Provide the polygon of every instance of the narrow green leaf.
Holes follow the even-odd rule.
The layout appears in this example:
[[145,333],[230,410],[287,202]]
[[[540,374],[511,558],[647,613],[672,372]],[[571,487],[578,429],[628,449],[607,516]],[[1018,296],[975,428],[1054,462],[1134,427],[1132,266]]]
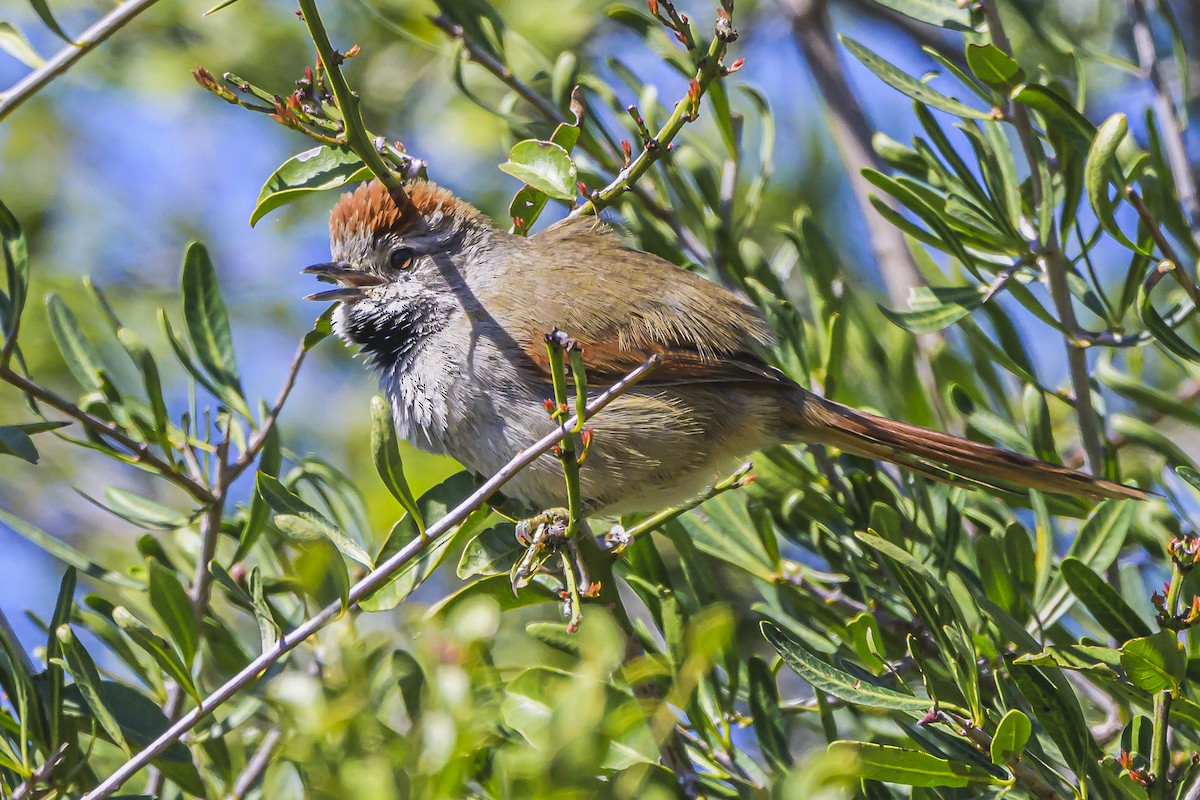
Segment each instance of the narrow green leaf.
[[768,763],[775,769],[784,772],[791,768],[794,762],[790,751],[787,730],[779,704],[779,698],[774,675],[766,663],[755,655],[747,661],[749,703],[755,732],[761,750]]
[[79,327],[77,319],[57,293],[51,293],[46,298],[48,318],[52,334],[68,368],[75,380],[86,389],[100,392],[104,391],[103,362],[98,353]]
[[267,652],[275,647],[281,637],[281,631],[265,598],[260,568],[256,565],[250,572],[247,582],[248,593],[252,599],[252,604],[260,635],[261,652]]
[[188,526],[191,522],[189,516],[131,492],[112,487],[105,487],[105,496],[108,509],[122,518],[144,527],[161,530],[175,530]]
[[311,350],[318,344],[332,334],[333,330],[332,323],[333,312],[339,307],[336,303],[331,305],[322,312],[315,321],[313,329],[306,334],[303,339],[303,347],[306,352]]
[[1004,715],[998,725],[990,746],[990,753],[993,762],[999,765],[1007,764],[1021,756],[1032,732],[1032,726],[1028,717],[1021,710],[1011,709]]
[[[1128,127],[1126,115],[1119,113],[1111,116],[1100,126],[1087,154],[1084,172],[1084,183],[1088,198],[1102,228],[1128,248],[1137,251],[1139,247],[1127,237],[1117,224],[1114,213],[1125,186],[1117,160],[1117,150],[1126,135]],[[1115,183],[1118,190],[1117,201],[1110,197],[1109,190],[1110,183]]]
[[957,4],[943,0],[875,0],[876,3],[913,19],[946,29],[964,32],[972,30],[969,10]]
[[252,415],[246,404],[236,365],[227,310],[221,295],[215,269],[203,244],[194,241],[187,247],[182,268],[181,293],[182,307],[186,330],[199,362],[214,382],[219,392],[218,397],[232,409],[248,418]]
[[563,147],[551,141],[531,140],[520,141],[510,150],[509,161],[499,165],[500,170],[519,179],[552,198],[569,201],[577,196],[577,171],[568,151]]
[[30,436],[18,426],[0,426],[0,455],[11,455],[36,465],[39,459],[39,454]]
[[1028,701],[1034,717],[1050,735],[1061,751],[1069,767],[1077,772],[1082,772],[1093,759],[1093,755],[1098,749],[1090,733],[1077,698],[1061,674],[1052,669],[1044,671],[1037,666],[1011,665],[1009,671],[1020,691]]
[[[270,212],[312,193],[335,189],[351,183],[372,179],[371,170],[348,148],[322,145],[291,157],[272,173],[262,187],[250,219],[252,227]],[[217,6],[206,13],[211,13],[223,6]]]
[[1138,294],[1139,314],[1143,323],[1153,336],[1157,343],[1171,352],[1191,362],[1200,364],[1200,351],[1183,339],[1176,331],[1159,313],[1154,307],[1149,293],[1145,292],[1143,287],[1139,287]]
[[1187,659],[1174,631],[1164,630],[1156,634],[1128,641],[1121,648],[1120,664],[1133,684],[1151,694],[1166,690],[1176,691],[1184,678],[1187,667]]
[[6,313],[0,308],[0,322],[6,337],[12,334],[18,326],[27,295],[29,278],[29,265],[26,239],[19,223],[6,206],[0,201],[0,249],[4,255],[6,281],[8,296],[8,307]]
[[198,636],[195,617],[190,600],[178,576],[155,559],[147,559],[149,578],[149,598],[151,606],[163,623],[181,654],[185,664],[190,666],[194,660],[198,645]]
[[126,576],[101,567],[75,548],[50,536],[46,533],[4,510],[0,508],[0,521],[16,533],[42,549],[53,557],[95,579],[122,588],[139,590],[145,588],[142,584]]
[[29,0],[31,6],[42,22],[52,31],[65,42],[72,45],[76,44],[58,23],[46,0]]
[[1062,97],[1047,87],[1036,84],[1019,84],[1011,93],[1012,99],[1033,109],[1041,114],[1051,135],[1063,139],[1078,155],[1086,155],[1096,134],[1096,127]]
[[840,35],[839,38],[853,56],[884,82],[911,98],[948,113],[965,118],[986,119],[991,118],[993,112],[977,110],[957,100],[944,95],[899,69],[890,61],[876,54],[850,37]]
[[969,314],[982,303],[983,290],[970,286],[955,287],[920,287],[910,290],[909,311],[892,311],[880,305],[879,310],[897,326],[914,333],[927,333],[943,330]]
[[770,622],[761,622],[760,627],[764,636],[779,653],[787,664],[817,691],[829,694],[854,705],[906,712],[919,718],[924,716],[934,704],[931,700],[920,698],[870,683],[864,679],[841,670],[820,659],[792,635]]
[[125,608],[117,605],[112,614],[113,620],[135,644],[151,656],[176,684],[197,702],[201,704],[201,697],[189,671],[176,650],[167,640],[154,633]]
[[972,764],[951,761],[920,751],[868,742],[836,741],[828,746],[829,755],[846,758],[854,757],[857,761],[857,776],[866,779],[918,787],[964,787],[974,784],[1004,785],[1005,781]]
[[407,481],[398,447],[394,423],[389,405],[381,396],[374,396],[371,401],[371,414],[372,424],[371,443],[374,462],[378,473],[391,494],[412,517],[419,531],[423,536],[426,526]]
[[1118,642],[1122,643],[1136,638],[1149,636],[1151,632],[1148,627],[1113,587],[1079,560],[1073,557],[1065,559],[1061,566],[1063,576],[1071,590],[1106,631]]
[[982,44],[968,43],[966,47],[966,59],[968,66],[977,78],[985,84],[998,91],[1009,92],[1014,84],[1023,80],[1024,73],[1018,62],[994,44],[988,43]]
[[1092,374],[1104,385],[1126,398],[1140,405],[1148,407],[1165,416],[1176,418],[1194,427],[1200,427],[1200,412],[1194,404],[1182,403],[1171,393],[1158,389],[1115,368],[1112,364],[1111,358],[1106,355],[1097,361]]
[[70,625],[63,624],[57,629],[55,633],[75,684],[96,721],[112,741],[122,749],[128,757],[131,753],[123,733],[102,695],[101,678],[93,660],[75,636]]
[[0,49],[7,53],[30,68],[37,69],[44,65],[44,60],[22,32],[9,22],[0,21]]
[[294,540],[309,541],[323,537],[327,539],[344,555],[369,568],[374,568],[374,563],[364,548],[337,527],[315,514],[303,513],[298,515],[290,514],[280,514],[275,516],[273,520],[275,524],[285,535]]
[[64,687],[64,676],[61,664],[62,650],[56,633],[61,626],[69,624],[74,603],[74,595],[77,584],[77,570],[73,567],[68,566],[63,575],[48,629],[46,653],[46,682],[48,686],[49,701],[47,705],[50,727],[50,741],[60,741],[59,734],[62,729],[62,695]]

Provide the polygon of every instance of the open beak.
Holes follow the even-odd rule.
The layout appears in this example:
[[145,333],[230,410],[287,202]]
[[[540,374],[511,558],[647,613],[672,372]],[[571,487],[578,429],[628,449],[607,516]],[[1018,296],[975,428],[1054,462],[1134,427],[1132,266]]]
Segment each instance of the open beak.
[[300,273],[316,275],[319,280],[341,284],[340,288],[309,294],[303,299],[319,301],[350,301],[363,299],[366,295],[364,288],[384,284],[386,280],[368,272],[354,268],[349,262],[337,261],[310,265],[302,269]]

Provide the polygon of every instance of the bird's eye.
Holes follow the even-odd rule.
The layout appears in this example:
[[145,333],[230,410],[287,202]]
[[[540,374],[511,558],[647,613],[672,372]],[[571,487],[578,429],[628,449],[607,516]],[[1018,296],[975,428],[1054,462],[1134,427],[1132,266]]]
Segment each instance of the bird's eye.
[[404,271],[410,269],[415,262],[416,258],[414,251],[408,247],[400,246],[391,251],[389,258],[389,262],[390,268],[394,271]]

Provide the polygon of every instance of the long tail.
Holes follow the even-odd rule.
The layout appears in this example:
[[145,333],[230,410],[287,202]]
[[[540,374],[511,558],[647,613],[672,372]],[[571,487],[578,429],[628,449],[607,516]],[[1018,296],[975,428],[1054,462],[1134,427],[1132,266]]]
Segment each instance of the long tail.
[[930,465],[942,466],[969,479],[998,482],[1048,492],[1091,498],[1121,498],[1145,500],[1151,495],[1140,489],[1093,477],[1078,471],[919,426],[861,412],[806,392],[797,415],[789,421],[800,433],[804,441],[833,445],[845,451],[870,458],[889,461],[925,474],[931,474]]

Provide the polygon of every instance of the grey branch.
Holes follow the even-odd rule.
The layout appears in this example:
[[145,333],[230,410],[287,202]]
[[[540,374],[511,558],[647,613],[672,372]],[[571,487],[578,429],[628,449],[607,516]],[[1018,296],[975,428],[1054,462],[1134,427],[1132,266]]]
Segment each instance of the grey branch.
[[[98,800],[109,796],[191,729],[202,719],[257,679],[262,672],[335,619],[340,618],[344,610],[340,601],[335,601],[284,637],[271,649],[263,653],[204,699],[200,705],[187,713],[86,795],[82,800]],[[348,603],[352,606],[382,587],[405,565],[455,527],[515,475],[559,442],[565,430],[573,428],[579,420],[573,416],[531,446],[518,454],[491,478],[456,507],[426,531],[426,536],[416,538],[354,585],[349,591]],[[657,356],[653,356],[588,404],[586,417],[590,418],[656,368],[662,360]]]
[[863,168],[886,169],[871,146],[872,130],[842,69],[829,24],[826,0],[786,0],[784,8],[807,65],[823,96],[833,127],[832,136],[847,171],[853,192],[868,229],[871,249],[876,257],[891,303],[901,307],[905,304],[911,287],[924,284],[923,278],[910,252],[903,233],[874,211],[869,199],[870,185],[862,175]]
[[79,38],[76,44],[65,47],[42,65],[19,81],[11,88],[0,95],[0,121],[26,100],[68,69],[85,54],[96,47],[142,12],[154,4],[158,0],[127,0],[88,28]]

